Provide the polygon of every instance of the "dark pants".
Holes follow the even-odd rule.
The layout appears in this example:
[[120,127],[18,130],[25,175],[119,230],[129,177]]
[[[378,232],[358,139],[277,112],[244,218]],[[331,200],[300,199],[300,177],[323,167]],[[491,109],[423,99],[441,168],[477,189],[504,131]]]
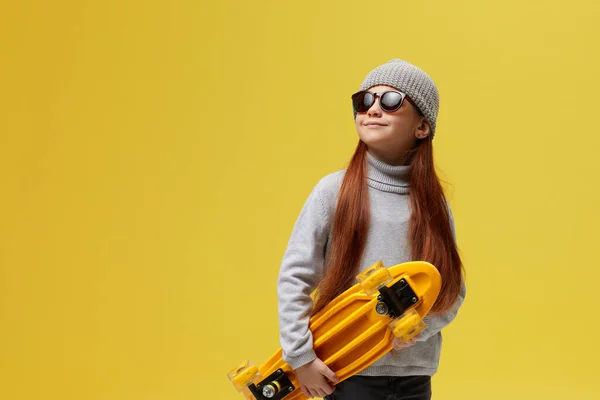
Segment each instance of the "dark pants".
[[323,398],[326,400],[430,400],[432,392],[431,389],[431,376],[407,376],[403,377],[371,376],[361,376],[355,375],[335,386],[335,391],[330,395]]

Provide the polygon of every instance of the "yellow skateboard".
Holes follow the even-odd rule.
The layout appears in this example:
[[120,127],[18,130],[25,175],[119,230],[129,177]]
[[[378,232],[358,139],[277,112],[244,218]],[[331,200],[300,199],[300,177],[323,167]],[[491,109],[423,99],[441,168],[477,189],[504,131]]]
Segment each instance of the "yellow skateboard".
[[[420,261],[403,263],[387,268],[379,261],[356,277],[358,282],[337,297],[310,319],[309,326],[313,336],[313,348],[316,354],[337,376],[340,382],[369,366],[392,349],[392,340],[394,336],[405,342],[425,329],[423,319],[433,306],[441,287],[441,278],[437,269],[429,263]],[[282,358],[282,351],[280,348],[270,359],[259,368],[247,361],[229,373],[228,377],[236,389],[243,393],[248,400],[304,400],[308,397],[302,392],[294,371]]]

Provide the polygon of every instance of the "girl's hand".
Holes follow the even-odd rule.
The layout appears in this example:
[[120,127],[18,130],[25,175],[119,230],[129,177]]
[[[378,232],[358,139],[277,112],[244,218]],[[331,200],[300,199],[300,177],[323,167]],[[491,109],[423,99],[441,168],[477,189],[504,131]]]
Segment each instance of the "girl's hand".
[[401,344],[398,338],[394,337],[392,344],[393,348],[396,350],[398,350],[410,347],[415,344],[420,337],[421,337],[421,333],[420,333],[406,342]]
[[310,398],[317,397],[324,397],[334,392],[334,387],[328,382],[337,383],[338,379],[334,372],[328,367],[318,358],[311,362],[298,368],[295,372],[300,383],[302,392]]

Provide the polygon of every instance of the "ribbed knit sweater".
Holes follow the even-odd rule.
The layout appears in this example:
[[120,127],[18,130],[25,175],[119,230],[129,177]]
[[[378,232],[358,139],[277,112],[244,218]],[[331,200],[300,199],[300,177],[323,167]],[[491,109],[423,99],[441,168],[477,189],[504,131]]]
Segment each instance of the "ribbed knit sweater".
[[[280,337],[284,360],[295,369],[315,359],[312,334],[308,327],[312,304],[310,295],[324,276],[331,243],[331,230],[338,193],[346,170],[341,170],[323,177],[311,191],[294,225],[281,265],[278,280],[278,302]],[[408,166],[394,166],[384,163],[367,152],[368,190],[371,214],[369,232],[359,271],[364,270],[380,259],[388,267],[411,260],[407,238],[410,213]],[[383,376],[434,375],[438,368],[442,342],[442,329],[454,319],[465,298],[466,288],[463,281],[459,298],[451,310],[442,315],[426,316],[424,320],[427,325],[418,342],[411,347],[399,350],[392,350],[373,364],[362,371],[357,375]],[[456,238],[452,213],[449,207],[451,229]]]

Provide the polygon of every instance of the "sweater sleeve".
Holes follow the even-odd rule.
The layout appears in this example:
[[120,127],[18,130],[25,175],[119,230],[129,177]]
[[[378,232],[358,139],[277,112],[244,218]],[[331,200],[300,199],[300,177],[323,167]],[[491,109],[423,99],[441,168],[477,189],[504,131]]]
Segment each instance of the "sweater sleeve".
[[[452,322],[456,317],[459,309],[463,303],[466,296],[466,286],[463,278],[461,281],[461,287],[458,298],[452,308],[445,313],[438,315],[429,315],[425,316],[424,321],[427,326],[425,330],[422,333],[418,341],[425,341],[438,333],[446,326]],[[456,235],[452,211],[448,205],[450,224],[454,239],[456,242]]]
[[305,203],[294,225],[288,245],[281,262],[277,288],[280,337],[283,360],[294,369],[313,361],[316,357],[313,347],[313,337],[308,325],[313,304],[310,296],[322,274],[329,228],[329,219],[325,209],[318,183],[313,189]]

